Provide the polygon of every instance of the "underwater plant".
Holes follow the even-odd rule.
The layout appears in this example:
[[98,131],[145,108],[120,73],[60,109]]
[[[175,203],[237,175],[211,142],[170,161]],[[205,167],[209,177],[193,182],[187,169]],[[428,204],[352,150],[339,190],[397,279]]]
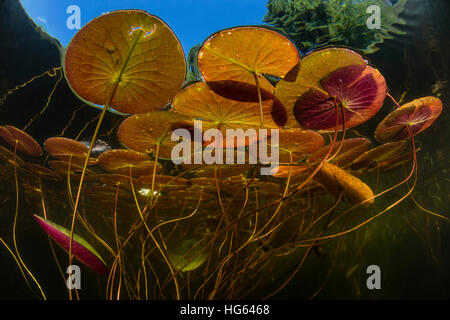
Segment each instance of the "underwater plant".
[[[80,99],[102,107],[89,146],[79,141],[80,137],[50,137],[44,141],[45,160],[41,146],[24,131],[8,125],[0,127],[0,136],[13,152],[0,149],[2,166],[13,166],[17,198],[20,185],[33,207],[33,219],[68,255],[68,260],[52,247],[57,266],[71,265],[73,258],[100,275],[101,291],[106,299],[210,299],[269,298],[281,291],[300,270],[305,260],[320,246],[335,243],[338,250],[342,238],[368,224],[410,196],[417,182],[416,135],[430,126],[442,112],[442,102],[436,97],[420,98],[400,106],[388,92],[388,80],[360,54],[350,48],[331,47],[318,49],[300,58],[296,45],[280,33],[261,27],[236,27],[214,33],[199,47],[197,64],[202,80],[186,84],[186,64],[180,43],[169,27],[159,18],[139,10],[119,10],[96,18],[79,31],[66,50],[63,66],[67,82]],[[225,134],[228,129],[243,130],[271,129],[279,132],[279,141],[269,143],[280,154],[271,175],[261,175],[259,169],[268,163],[205,163],[178,162],[212,147],[214,156],[229,150],[237,158],[240,154],[248,161],[251,148],[263,139],[260,135],[244,141],[228,141],[224,145],[201,136],[211,128]],[[93,150],[105,114],[114,110],[124,114],[119,125],[110,130],[114,143],[94,157]],[[374,146],[371,137],[356,134],[354,128],[371,121],[383,106],[387,96],[398,106],[376,128]],[[174,160],[172,151],[180,141],[172,136],[176,129],[196,130],[195,122],[202,120],[200,141],[186,139],[190,153]],[[401,167],[411,166],[409,173],[382,191],[367,176],[375,170],[379,179],[381,171]],[[296,259],[292,269],[278,281],[269,277],[286,256]],[[15,252],[0,238],[21,269],[26,269],[14,239]],[[393,197],[385,208],[376,207],[377,201],[387,195]],[[45,298],[43,287],[29,271],[23,278],[32,277]],[[408,190],[400,195],[390,192],[406,185]],[[22,152],[27,158],[23,161],[15,153]],[[432,214],[448,221],[447,216]]]
[[[407,0],[400,0],[391,5],[389,1],[381,0],[269,0],[267,4],[268,11],[263,20],[276,30],[290,37],[302,53],[327,45],[346,45],[362,51],[368,55],[379,50],[379,45],[386,39],[391,39],[396,35],[406,34],[394,25],[404,25],[405,21],[400,17]],[[382,23],[379,29],[367,29],[367,8],[372,5],[377,5],[380,9]]]

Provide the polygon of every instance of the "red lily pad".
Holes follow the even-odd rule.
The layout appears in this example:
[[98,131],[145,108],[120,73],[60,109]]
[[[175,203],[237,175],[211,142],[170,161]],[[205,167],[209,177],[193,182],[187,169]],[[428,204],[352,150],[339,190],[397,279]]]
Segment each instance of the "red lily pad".
[[359,65],[368,65],[361,55],[349,49],[343,48],[326,48],[328,49],[316,50],[303,57],[299,71],[296,75],[295,81],[283,79],[278,82],[275,89],[275,95],[281,100],[287,111],[288,115],[287,127],[298,127],[299,125],[294,116],[294,108],[296,101],[310,89],[315,88],[319,90],[323,90],[320,85],[320,81],[325,78],[331,73],[343,67]]
[[413,135],[415,135],[421,132],[430,126],[439,116],[442,111],[442,103],[440,99],[433,97],[424,97],[412,101],[402,106],[391,113],[379,124],[375,132],[375,137],[377,141],[382,142],[394,141],[406,139],[409,137],[407,126],[409,125]]
[[[78,260],[91,269],[101,274],[106,275],[108,274],[108,269],[104,261],[94,248],[80,236],[74,233],[72,244],[72,253]],[[35,219],[39,224],[55,242],[59,244],[64,250],[69,251],[70,241],[70,230],[67,229],[41,217],[34,215]]]
[[311,88],[296,101],[294,108],[294,116],[301,126],[308,129],[330,131],[334,130],[336,123],[336,105],[344,110],[338,110],[338,130],[343,129],[343,124],[342,113],[344,117],[346,129],[354,127],[366,121],[376,114],[383,104],[386,94],[387,87],[384,77],[375,69],[366,65],[351,65],[332,72],[326,77],[321,80],[320,84],[322,88]]

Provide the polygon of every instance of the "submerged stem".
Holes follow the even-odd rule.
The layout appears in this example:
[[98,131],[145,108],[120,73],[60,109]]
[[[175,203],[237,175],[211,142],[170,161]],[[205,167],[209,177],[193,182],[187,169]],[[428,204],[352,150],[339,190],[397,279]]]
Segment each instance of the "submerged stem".
[[261,129],[264,125],[263,108],[262,101],[261,90],[257,74],[254,71],[252,74],[254,78],[257,90],[259,106],[260,108],[260,123]]

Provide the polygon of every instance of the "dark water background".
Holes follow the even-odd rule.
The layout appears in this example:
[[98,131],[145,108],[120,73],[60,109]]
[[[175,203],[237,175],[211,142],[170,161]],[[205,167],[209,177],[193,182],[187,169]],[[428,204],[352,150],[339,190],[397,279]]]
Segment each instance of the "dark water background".
[[[343,238],[343,250],[334,262],[332,271],[326,284],[318,295],[317,299],[450,299],[450,224],[425,214],[409,198],[362,229]],[[416,138],[417,147],[422,148],[418,155],[418,182],[413,195],[422,206],[432,211],[449,216],[449,125],[449,58],[450,2],[446,0],[408,0],[402,17],[407,21],[407,26],[399,26],[408,34],[384,42],[378,52],[367,57],[381,72],[387,80],[390,93],[397,98],[406,90],[405,101],[432,94],[433,88],[441,87],[438,91],[444,106],[442,114],[433,125]],[[3,27],[0,32],[1,67],[0,72],[0,94],[42,72],[58,65],[58,53],[55,45],[37,35],[29,22],[24,22],[23,14],[13,0],[6,0],[0,9]],[[53,280],[60,275],[49,253],[48,242],[43,240],[42,234],[32,219],[29,205],[22,200],[18,232],[18,237],[22,255],[33,270],[40,270],[38,276],[49,298],[67,298],[64,282]],[[311,255],[293,281],[274,298],[281,299],[305,299],[318,289],[326,278],[332,262],[334,244],[321,248],[321,253]],[[6,106],[0,106],[0,123],[13,124],[20,128],[44,105],[51,87],[48,81],[40,81],[9,97]],[[61,85],[52,100],[52,107],[44,116],[36,121],[28,132],[41,143],[48,137],[57,135],[72,117],[72,110],[81,105],[65,85]],[[0,299],[32,299],[36,298],[26,286],[16,266],[5,249],[0,247]],[[10,217],[15,207],[15,190],[13,185],[3,183],[0,187],[0,235],[9,234],[11,229]],[[86,286],[81,291],[81,298],[103,298],[100,294],[105,282],[93,274],[84,272],[85,283],[98,283],[98,287]],[[372,264],[380,265],[382,275],[382,290],[367,290],[365,283],[367,278],[366,267]],[[299,263],[296,255],[283,259],[283,267],[274,272],[271,281],[276,285],[285,279],[286,274]],[[84,107],[77,116],[67,136],[76,134],[85,123],[95,117],[97,111]],[[363,213],[368,217],[383,209],[407,191],[407,186],[394,191],[377,203],[376,207]],[[372,122],[357,130],[371,137],[377,124],[394,108],[387,99],[385,105]],[[398,170],[383,176],[381,189],[404,177],[404,172]],[[102,127],[111,128],[118,119],[110,114]],[[66,259],[66,255],[57,249],[59,260]],[[366,178],[370,185],[377,178],[373,175]],[[94,128],[88,128],[86,136],[90,135]]]

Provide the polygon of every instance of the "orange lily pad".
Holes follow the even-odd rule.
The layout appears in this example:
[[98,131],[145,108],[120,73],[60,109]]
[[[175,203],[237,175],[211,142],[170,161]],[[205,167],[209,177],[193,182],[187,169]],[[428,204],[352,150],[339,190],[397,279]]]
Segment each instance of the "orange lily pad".
[[250,27],[236,27],[220,31],[214,34],[205,41],[198,54],[198,62],[199,68],[206,82],[214,81],[227,80],[237,81],[255,85],[255,80],[254,75],[256,75],[261,88],[265,89],[271,92],[271,86],[269,81],[263,77],[264,74],[271,75],[279,78],[283,78],[299,63],[300,59],[298,51],[293,43],[285,37],[278,33],[266,28],[248,26]]
[[[189,188],[191,189],[182,190],[178,190],[170,191],[163,199],[171,200],[180,202],[181,207],[182,206],[184,201],[189,201],[193,200],[198,202],[201,197],[202,201],[203,202],[208,201],[214,198],[212,195],[200,189],[193,189]],[[182,201],[179,200],[182,199]]]
[[186,164],[182,164],[182,167],[187,170],[191,170],[190,172],[194,173],[201,177],[206,178],[214,178],[215,176],[224,178],[239,175],[245,172],[250,169],[253,165],[245,164],[228,164],[220,165],[220,176],[219,173],[219,165],[208,165]]
[[[217,192],[216,179],[214,178],[200,177],[202,178],[194,178],[189,180],[190,184],[192,185],[191,189],[202,189],[206,192],[216,193]],[[228,182],[221,180],[217,180],[217,184],[221,190],[223,190],[228,191],[230,187]]]
[[[333,155],[337,152],[340,145],[341,147],[338,154],[333,158],[330,162],[335,164],[342,168],[348,167],[352,162],[355,159],[363,153],[366,152],[370,144],[370,140],[366,138],[351,138],[343,141],[341,145],[341,141],[336,141],[331,151],[331,155]],[[309,156],[308,161],[310,163],[315,163],[320,161],[324,158],[328,151],[331,145],[326,145],[321,148]]]
[[[2,158],[7,163],[20,167],[24,166],[25,162],[16,154],[16,155],[12,152],[9,150],[1,146],[0,147],[0,158]],[[14,161],[15,159],[15,163]]]
[[362,181],[356,177],[335,165],[330,163],[325,163],[315,176],[314,179],[324,186],[328,191],[336,196],[339,196],[340,192],[344,192],[350,202],[354,204],[358,204],[367,201],[363,206],[368,206],[374,202],[374,199],[371,199],[374,195],[370,187]]
[[355,171],[372,171],[379,167],[380,167],[389,162],[402,155],[407,145],[407,141],[397,141],[393,142],[387,143],[376,147],[367,151],[355,159],[352,163],[350,168]]
[[289,176],[289,172],[291,172],[290,175],[292,177],[298,176],[310,171],[311,167],[307,166],[277,166],[279,167],[273,169],[273,175],[271,176],[278,178],[286,178]]
[[38,143],[29,135],[23,131],[13,126],[6,125],[8,126],[0,126],[0,136],[12,149],[16,148],[18,152],[20,152],[28,156],[36,157],[40,157],[42,154],[42,149]]
[[[69,174],[71,178],[72,179],[79,179],[81,174],[83,170],[83,166],[73,163],[60,160],[50,160],[47,164],[63,177],[66,178]],[[96,173],[89,169],[86,169],[85,178],[86,181],[91,181],[96,180]]]
[[[73,163],[79,165],[84,165],[87,155],[89,148],[84,144],[78,141],[73,140],[68,138],[60,137],[53,137],[47,139],[44,143],[44,149],[54,157],[60,160]],[[97,164],[98,160],[95,158],[90,158],[88,162],[88,166]]]
[[303,130],[299,128],[292,128],[290,129],[283,129],[279,131],[279,142],[278,146],[274,145],[270,145],[273,147],[278,147],[279,155],[279,161],[283,163],[289,163],[292,155],[292,163],[301,160],[305,155],[310,154],[318,150],[324,144],[324,140],[322,136],[316,132],[311,130]]
[[[204,82],[200,82],[189,86],[178,93],[173,102],[173,111],[187,116],[193,120],[198,119],[202,120],[202,130],[205,131],[212,128],[219,129],[225,139],[227,129],[242,130],[254,129],[257,136],[260,126],[260,108],[258,102],[244,102],[228,99],[216,93]],[[263,114],[266,120],[264,123],[264,128],[278,128],[271,115],[273,103],[272,99],[263,101]],[[229,145],[223,140],[222,145],[229,147],[238,146],[235,144]],[[255,142],[255,140],[246,140],[246,144]],[[208,145],[212,146],[210,142]]]
[[263,101],[272,101],[272,109],[271,113],[272,119],[277,125],[281,127],[285,125],[287,120],[287,112],[281,101],[272,93],[274,89],[269,83],[264,90],[264,88],[260,88],[259,93],[256,85],[242,82],[226,80],[220,81],[211,81],[207,82],[208,87],[216,93],[225,98],[243,102],[252,102],[259,103],[259,98]]
[[[407,163],[412,163],[413,159],[413,154],[412,152],[408,152],[402,154],[387,162],[380,164],[380,168],[381,172],[385,172],[396,168]],[[417,152],[421,149],[416,149],[416,153]]]
[[[179,190],[184,189],[189,187],[189,181],[185,179],[172,176],[160,175],[156,175],[154,181],[156,190],[160,191],[161,188],[165,191],[170,190]],[[138,181],[140,188],[151,188],[153,181],[153,175],[147,175],[139,177]]]
[[[147,154],[131,150],[123,149],[115,149],[101,153],[98,158],[100,166],[107,171],[119,174],[126,175],[136,176],[147,175],[153,172],[155,162],[150,159]],[[158,173],[161,169],[161,166],[156,162],[156,170]]]
[[35,163],[33,163],[27,162],[24,167],[25,169],[29,171],[33,174],[37,175],[43,179],[57,181],[61,181],[62,179],[60,175],[54,171],[48,168]]
[[78,32],[68,46],[65,58],[65,71],[66,77],[71,87],[81,98],[98,105],[108,105],[122,113],[142,113],[158,109],[169,103],[181,87],[185,78],[186,69],[184,53],[179,41],[167,24],[157,17],[140,10],[120,10],[105,14],[91,21]]
[[154,153],[158,144],[159,144],[159,151],[158,158],[171,159],[171,153],[173,148],[179,141],[171,141],[171,138],[174,124],[179,122],[186,121],[188,117],[174,112],[162,111],[154,111],[149,113],[133,115],[129,117],[122,122],[118,131],[118,136],[121,143],[133,150],[144,153]]
[[[122,174],[101,174],[97,176],[100,182],[108,186],[112,186],[115,187],[118,185],[127,189],[131,188],[130,185],[130,177],[128,173],[128,175]],[[134,178],[133,181],[134,185],[137,181],[134,181]]]

